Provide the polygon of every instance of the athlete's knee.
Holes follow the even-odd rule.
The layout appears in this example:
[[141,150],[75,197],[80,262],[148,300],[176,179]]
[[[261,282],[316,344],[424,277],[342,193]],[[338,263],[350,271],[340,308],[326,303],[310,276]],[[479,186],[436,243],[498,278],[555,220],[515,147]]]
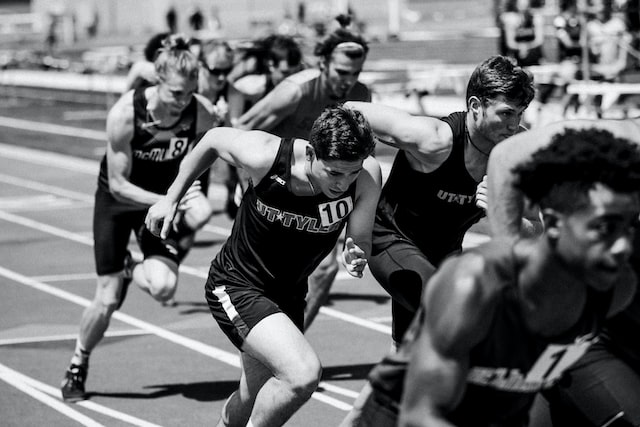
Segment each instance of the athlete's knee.
[[196,231],[206,225],[213,214],[213,209],[210,202],[204,194],[201,194],[200,196],[189,201],[186,209],[182,218],[185,227],[192,231]]
[[149,291],[152,297],[158,301],[163,302],[170,300],[174,295],[176,291],[177,287],[177,279],[171,275],[166,275],[161,277],[156,276],[149,280]]
[[294,366],[290,366],[289,368],[280,379],[286,382],[291,391],[297,398],[305,400],[309,399],[314,392],[316,391],[321,378],[322,368],[319,360],[315,356],[300,360]]
[[116,275],[110,275],[106,276],[100,276],[98,280],[96,293],[89,308],[91,310],[96,311],[102,316],[109,318],[119,305],[120,299],[120,294],[123,290],[121,284],[121,279]]

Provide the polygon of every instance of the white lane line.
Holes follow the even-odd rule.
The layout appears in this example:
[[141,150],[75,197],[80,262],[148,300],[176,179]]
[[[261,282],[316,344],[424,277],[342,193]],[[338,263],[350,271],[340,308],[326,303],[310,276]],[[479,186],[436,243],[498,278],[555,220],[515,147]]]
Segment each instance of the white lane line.
[[0,182],[33,190],[52,194],[78,201],[89,203],[94,203],[94,196],[79,192],[78,192],[47,184],[45,184],[35,181],[16,177],[0,173]]
[[19,373],[9,368],[4,365],[0,364],[0,379],[17,389],[73,420],[78,423],[88,427],[103,427],[103,425],[64,404],[59,400],[29,385],[24,381]]
[[391,327],[383,325],[364,319],[345,313],[329,308],[325,307],[321,307],[320,312],[335,318],[339,319],[373,330],[389,335],[391,335]]
[[[0,364],[0,372],[7,372],[11,377],[21,384],[46,396],[54,402],[71,411],[77,412],[72,409],[68,406],[57,400],[61,398],[60,390],[36,380],[9,368],[4,365]],[[160,426],[135,417],[89,401],[81,401],[74,404],[90,410],[133,425],[143,427],[160,427]],[[93,423],[88,425],[101,426],[92,419]],[[85,415],[79,414],[83,417]],[[48,397],[53,396],[54,398]]]
[[18,119],[6,117],[0,117],[0,126],[29,131],[52,134],[96,140],[102,141],[106,141],[106,132],[67,126],[46,123],[28,120]]
[[[0,339],[0,346],[5,346],[25,344],[51,342],[75,340],[79,334],[75,333],[73,334],[64,334],[44,336],[13,338]],[[136,329],[134,330],[112,331],[108,331],[103,335],[106,337],[123,337],[132,336],[149,335],[149,332]]]
[[79,273],[75,274],[64,274],[52,275],[32,276],[31,278],[38,281],[43,282],[49,282],[72,281],[95,280],[97,277],[95,273]]
[[[146,331],[159,337],[227,364],[240,369],[240,359],[238,355],[226,351],[183,336],[121,312],[117,311],[113,313],[112,317],[122,322]],[[86,307],[90,304],[89,300],[74,294],[37,281],[23,275],[0,266],[0,275],[8,279],[71,302],[81,306]],[[342,410],[348,411],[353,407],[346,403],[315,392],[312,397],[317,400],[335,407]],[[344,394],[350,391],[345,389]],[[333,386],[335,389],[340,387]]]

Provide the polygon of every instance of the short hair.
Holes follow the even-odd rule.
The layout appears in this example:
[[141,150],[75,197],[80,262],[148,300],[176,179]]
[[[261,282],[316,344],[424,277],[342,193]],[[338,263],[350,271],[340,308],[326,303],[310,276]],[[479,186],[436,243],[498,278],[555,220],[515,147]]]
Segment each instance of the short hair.
[[514,59],[505,56],[495,55],[484,61],[475,68],[468,82],[466,97],[467,102],[473,96],[478,97],[485,106],[489,100],[493,100],[500,96],[504,96],[508,100],[515,103],[520,106],[528,106],[533,99],[535,94],[535,90],[532,75],[521,67],[517,65]]
[[149,39],[143,50],[143,53],[146,60],[150,62],[154,62],[159,50],[162,46],[163,40],[171,34],[167,32],[162,32],[157,34],[156,34]]
[[262,41],[265,47],[267,59],[273,61],[276,65],[283,60],[286,60],[287,64],[291,67],[300,65],[302,61],[302,53],[299,44],[293,37],[285,35],[275,34],[267,37]]
[[588,205],[588,191],[597,183],[601,183],[618,192],[631,193],[640,191],[640,150],[637,144],[629,140],[615,137],[610,131],[595,129],[568,129],[562,133],[555,134],[549,145],[535,152],[530,160],[514,168],[513,172],[516,176],[515,186],[533,203],[543,208],[552,208],[560,212],[567,213],[574,212]]
[[359,111],[350,109],[341,104],[327,107],[314,122],[310,133],[309,142],[320,160],[335,160],[352,161],[363,160],[374,152],[375,140],[369,124],[364,116]]
[[191,80],[197,79],[198,73],[198,58],[191,52],[188,39],[179,34],[173,34],[163,40],[163,46],[159,49],[158,54],[154,62],[156,72],[159,78],[163,79],[167,77],[169,73],[175,73],[188,78]]
[[228,42],[223,40],[214,39],[201,42],[200,56],[199,60],[206,64],[208,56],[214,52],[219,51],[228,58],[231,63],[234,59],[234,51]]
[[349,58],[354,59],[360,58],[366,56],[369,50],[368,44],[362,36],[353,33],[343,28],[338,28],[315,46],[314,55],[322,58],[326,61],[330,60],[333,53],[338,48],[346,54]]

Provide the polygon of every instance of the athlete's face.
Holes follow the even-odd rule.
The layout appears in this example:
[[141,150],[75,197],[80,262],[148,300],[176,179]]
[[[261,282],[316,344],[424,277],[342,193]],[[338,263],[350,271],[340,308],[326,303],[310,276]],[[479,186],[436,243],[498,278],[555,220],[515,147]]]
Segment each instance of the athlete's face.
[[225,85],[227,76],[231,72],[233,65],[233,59],[232,55],[222,48],[219,48],[210,53],[205,59],[204,63],[201,64],[201,68],[202,76],[205,80],[204,84],[209,91],[217,92],[223,89]]
[[310,178],[314,188],[321,190],[327,196],[331,198],[337,198],[346,192],[349,187],[357,178],[363,166],[363,161],[321,160],[312,155],[307,161],[310,162],[310,170],[311,174]]
[[179,115],[186,107],[190,103],[193,96],[197,89],[197,79],[195,76],[191,78],[174,73],[168,73],[167,76],[161,78],[158,85],[158,94],[160,102],[165,106],[172,115]]
[[494,99],[488,100],[483,104],[477,97],[472,97],[469,104],[471,111],[473,112],[475,132],[472,133],[473,136],[478,135],[494,144],[494,145],[517,133],[522,116],[526,108],[525,106],[520,106],[506,99],[502,95]]
[[298,65],[290,66],[286,59],[282,59],[277,64],[273,61],[270,61],[269,66],[269,70],[272,82],[276,85],[289,76],[301,70],[302,70],[302,65]]
[[620,276],[623,270],[627,265],[632,248],[632,241],[638,221],[640,210],[640,202],[638,194],[622,193],[616,192],[601,184],[597,184],[588,192],[589,205],[575,212],[567,214],[558,214],[557,226],[548,228],[548,232],[557,234],[557,251],[566,263],[578,273],[582,272],[587,283],[596,289],[605,290],[611,287]]
[[358,58],[352,59],[343,52],[338,51],[333,53],[329,61],[322,63],[321,68],[325,77],[325,88],[328,92],[330,97],[337,99],[343,99],[355,85],[362,70],[365,59],[365,54]]

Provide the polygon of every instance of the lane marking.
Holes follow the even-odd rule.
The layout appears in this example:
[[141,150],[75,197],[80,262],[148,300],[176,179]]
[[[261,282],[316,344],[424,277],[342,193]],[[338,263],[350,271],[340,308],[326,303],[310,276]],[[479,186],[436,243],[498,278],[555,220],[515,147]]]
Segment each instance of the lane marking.
[[[92,423],[83,425],[94,426],[100,426],[102,425],[79,413],[60,401],[61,397],[61,393],[59,389],[50,386],[18,372],[4,365],[0,364],[0,374],[5,373],[13,380],[17,383],[29,388],[31,391],[35,391],[45,396],[53,402],[60,406],[78,414],[82,417],[88,418]],[[126,422],[130,424],[142,427],[162,427],[160,426],[121,412],[90,401],[81,401],[74,404],[104,415]],[[54,398],[48,397],[53,396]]]
[[[0,339],[0,346],[6,346],[38,343],[53,342],[75,340],[79,334],[75,333],[73,334],[64,334],[45,336],[13,338]],[[134,336],[149,335],[149,332],[137,329],[133,330],[115,331],[108,331],[103,335],[106,337],[123,337]]]
[[6,117],[0,117],[0,126],[27,131],[53,134],[102,141],[107,141],[106,132],[61,125],[40,122]]
[[[239,355],[205,344],[201,342],[175,333],[119,311],[115,311],[111,317],[142,330],[144,330],[161,338],[237,368],[241,367]],[[90,304],[89,300],[72,293],[32,279],[21,274],[0,266],[0,275],[10,280],[46,293],[84,307],[86,307]],[[314,392],[312,398],[342,410],[349,411],[353,406],[328,396],[323,395],[318,392]],[[328,385],[335,390],[341,387]],[[327,384],[322,382],[321,385],[326,388]],[[343,389],[346,394],[351,390]]]
[[0,379],[17,389],[73,420],[87,427],[104,427],[103,425],[79,412],[71,408],[59,400],[35,388],[24,381],[21,374],[0,363]]

